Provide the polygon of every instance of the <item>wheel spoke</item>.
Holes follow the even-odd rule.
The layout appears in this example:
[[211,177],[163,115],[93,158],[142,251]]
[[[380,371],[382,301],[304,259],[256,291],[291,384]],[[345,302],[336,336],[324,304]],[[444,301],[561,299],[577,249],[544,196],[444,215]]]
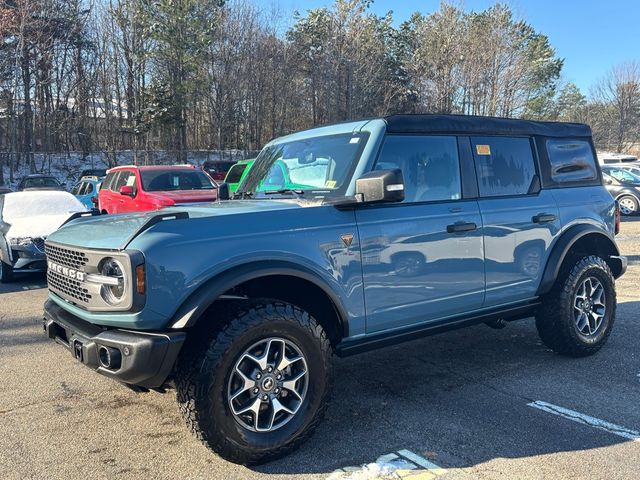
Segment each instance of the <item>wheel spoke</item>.
[[576,323],[579,330],[584,333],[585,326],[588,326],[588,320],[586,314],[583,312],[581,312],[577,319]]
[[296,376],[282,383],[283,388],[297,396],[299,400],[303,400],[301,396],[296,389],[296,385],[298,381],[306,375],[306,371],[302,371]]
[[259,416],[260,407],[262,402],[261,402],[260,398],[256,398],[253,402],[251,402],[243,408],[238,410],[237,411],[231,403],[233,413],[236,415],[242,415],[246,413],[252,412],[254,415],[254,424],[257,425],[258,416]]
[[247,376],[236,366],[235,373],[242,379],[242,384],[236,393],[233,394],[230,399],[232,401],[245,392],[255,387],[255,383],[252,379]]
[[300,355],[290,359],[283,355],[283,356],[280,361],[276,368],[281,372],[288,367],[293,364],[304,359]]

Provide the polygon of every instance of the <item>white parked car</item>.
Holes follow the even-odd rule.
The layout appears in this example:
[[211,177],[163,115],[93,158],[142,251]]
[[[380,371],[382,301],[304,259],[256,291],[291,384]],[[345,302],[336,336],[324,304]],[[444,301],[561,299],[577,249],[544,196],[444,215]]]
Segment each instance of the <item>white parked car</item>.
[[87,211],[86,207],[71,194],[63,191],[30,191],[9,193],[0,196],[0,282],[7,282],[12,279],[13,273],[46,271],[46,262],[44,250],[44,242],[47,236],[56,230],[75,213]]
[[617,166],[632,165],[636,165],[640,164],[638,161],[638,157],[633,155],[628,154],[610,153],[599,153],[597,156],[598,160],[601,165],[610,165]]

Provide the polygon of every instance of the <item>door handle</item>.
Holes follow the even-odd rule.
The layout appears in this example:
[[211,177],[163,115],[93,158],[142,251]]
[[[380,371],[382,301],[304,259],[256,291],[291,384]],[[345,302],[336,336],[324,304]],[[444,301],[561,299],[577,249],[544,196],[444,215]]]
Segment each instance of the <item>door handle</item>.
[[552,214],[539,214],[532,217],[532,222],[535,223],[547,223],[552,222],[556,220],[556,216]]
[[477,225],[471,222],[469,223],[459,222],[461,223],[455,223],[447,226],[447,233],[457,233],[464,232],[473,231],[477,229]]

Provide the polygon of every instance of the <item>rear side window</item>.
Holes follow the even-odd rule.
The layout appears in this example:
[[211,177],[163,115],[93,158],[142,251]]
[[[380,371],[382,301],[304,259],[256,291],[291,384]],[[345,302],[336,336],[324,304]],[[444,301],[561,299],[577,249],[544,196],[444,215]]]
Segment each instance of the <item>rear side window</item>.
[[551,172],[551,181],[558,183],[570,183],[574,182],[595,180],[597,178],[596,161],[593,151],[589,142],[583,140],[561,139],[549,139],[546,143],[548,157],[550,162]]
[[102,189],[107,190],[113,190],[112,187],[114,182],[114,178],[116,177],[119,172],[117,170],[116,172],[112,172],[107,175],[103,183]]
[[533,182],[536,172],[530,139],[526,138],[506,137],[472,137],[471,139],[478,180],[479,192],[481,197],[491,197],[521,195],[527,195]]
[[111,190],[118,192],[122,186],[135,186],[135,174],[130,171],[122,171],[116,182],[111,186]]
[[403,174],[405,190],[405,203],[456,200],[462,197],[460,170],[457,141],[455,136],[421,136],[413,135],[409,136],[391,135],[386,137],[383,148],[376,163],[375,170],[400,169]]

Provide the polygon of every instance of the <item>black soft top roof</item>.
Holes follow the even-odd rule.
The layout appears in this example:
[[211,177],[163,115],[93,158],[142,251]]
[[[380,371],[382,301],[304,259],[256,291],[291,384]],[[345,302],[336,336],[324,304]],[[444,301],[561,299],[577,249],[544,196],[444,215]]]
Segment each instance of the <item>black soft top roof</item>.
[[586,124],[563,122],[547,122],[491,117],[463,115],[428,114],[400,114],[383,117],[387,124],[387,132],[392,133],[446,133],[488,135],[519,135],[530,136],[534,135],[550,137],[591,137],[591,128]]

